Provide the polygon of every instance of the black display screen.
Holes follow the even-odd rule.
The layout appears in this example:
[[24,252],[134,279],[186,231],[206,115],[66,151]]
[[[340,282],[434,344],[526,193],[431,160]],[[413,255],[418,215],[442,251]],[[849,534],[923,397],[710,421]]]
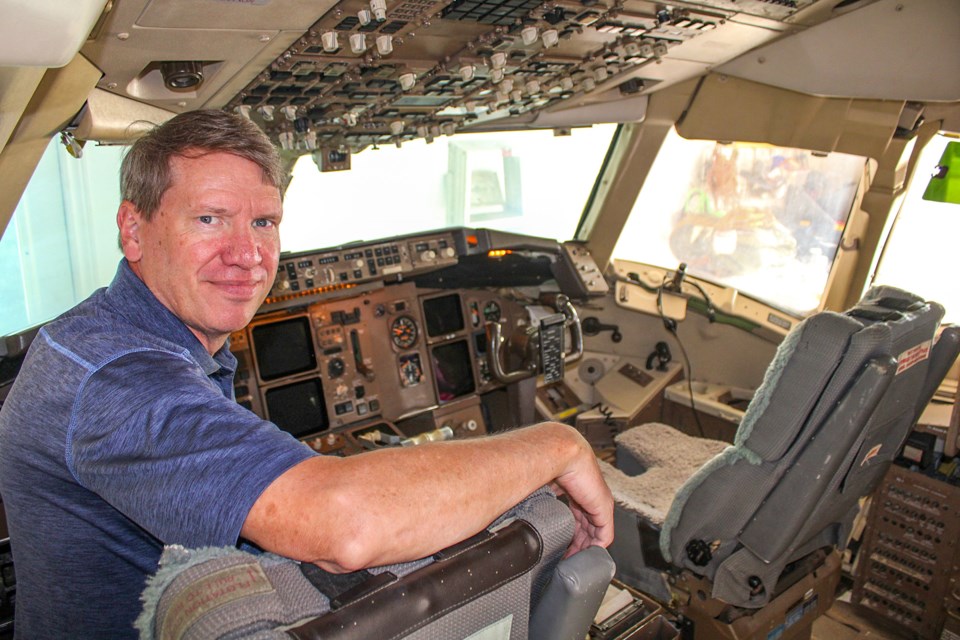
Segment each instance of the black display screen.
[[310,379],[271,389],[266,392],[267,418],[281,429],[297,437],[328,429],[328,421],[320,379]]
[[458,294],[447,295],[423,300],[423,307],[427,336],[432,337],[447,335],[462,330],[464,326],[464,319],[461,308],[460,299]]
[[309,317],[302,316],[292,319],[255,326],[252,330],[252,338],[260,379],[266,381],[311,370],[316,367],[316,356],[311,335]]
[[467,340],[459,340],[434,347],[431,352],[434,375],[436,383],[439,402],[447,402],[471,393],[475,391],[475,383]]

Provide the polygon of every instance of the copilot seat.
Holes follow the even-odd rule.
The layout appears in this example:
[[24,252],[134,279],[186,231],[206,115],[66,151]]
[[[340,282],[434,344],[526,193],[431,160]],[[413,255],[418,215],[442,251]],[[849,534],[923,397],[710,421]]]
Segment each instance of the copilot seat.
[[[861,499],[876,487],[958,353],[960,338],[956,326],[937,333],[943,307],[893,287],[872,288],[855,307],[844,313],[820,312],[798,324],[783,340],[741,422],[733,446],[691,437],[662,424],[645,424],[626,431],[617,438],[617,467],[606,465],[602,468],[616,500],[616,539],[611,549],[620,579],[662,599],[689,600],[684,613],[697,625],[696,637],[802,637],[814,618],[829,607],[840,571],[836,550],[844,548]],[[822,549],[834,550],[815,558],[810,554]]]

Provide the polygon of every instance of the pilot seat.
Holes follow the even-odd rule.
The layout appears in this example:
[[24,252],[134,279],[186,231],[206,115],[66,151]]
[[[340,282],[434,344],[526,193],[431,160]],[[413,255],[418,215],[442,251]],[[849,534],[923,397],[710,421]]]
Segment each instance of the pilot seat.
[[144,608],[137,622],[141,639],[284,638],[337,640],[388,639],[443,640],[583,640],[615,571],[607,550],[594,546],[561,560],[575,530],[571,511],[547,489],[540,489],[474,537],[421,560],[342,575],[326,573],[315,566],[268,554],[255,555],[233,548],[185,549],[177,546],[165,548],[158,572],[150,578],[143,595]]
[[960,350],[960,333],[955,326],[936,333],[944,311],[940,305],[892,287],[875,287],[846,313],[820,312],[798,324],[782,341],[739,425],[733,445],[689,436],[663,424],[644,424],[618,435],[616,466],[603,463],[603,472],[616,500],[616,538],[610,549],[620,580],[662,602],[670,602],[688,628],[685,638],[809,638],[813,620],[831,606],[840,574],[839,550],[844,550],[862,497],[873,492]]

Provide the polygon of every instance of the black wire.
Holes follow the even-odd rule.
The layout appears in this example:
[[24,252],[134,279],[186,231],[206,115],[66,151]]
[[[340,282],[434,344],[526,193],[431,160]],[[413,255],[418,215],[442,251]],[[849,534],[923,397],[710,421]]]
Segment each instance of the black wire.
[[[666,282],[666,275],[658,290],[658,311],[665,328],[674,338],[681,351],[687,375],[687,383],[690,400],[690,406],[700,437],[706,437],[696,406],[692,384],[692,369],[688,355],[677,331],[677,322],[665,316],[662,304],[662,294],[664,285]],[[708,303],[708,308],[712,307],[704,291],[704,296]]]
[[697,426],[700,437],[706,437],[705,432],[699,418],[699,414],[697,410],[694,395],[692,384],[692,370],[688,356],[682,342],[675,329],[672,333],[681,351],[687,371],[687,383],[693,416]]
[[595,404],[589,409],[596,409],[600,414],[604,416],[603,423],[606,425],[614,425],[613,418],[613,410],[599,402]]

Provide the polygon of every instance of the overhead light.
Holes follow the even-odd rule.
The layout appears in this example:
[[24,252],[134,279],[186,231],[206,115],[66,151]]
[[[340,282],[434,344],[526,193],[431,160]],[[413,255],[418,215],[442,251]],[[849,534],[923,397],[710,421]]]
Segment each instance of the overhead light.
[[197,88],[203,83],[203,70],[202,63],[198,61],[170,61],[172,62],[161,62],[161,73],[166,87],[174,91],[183,91]]

